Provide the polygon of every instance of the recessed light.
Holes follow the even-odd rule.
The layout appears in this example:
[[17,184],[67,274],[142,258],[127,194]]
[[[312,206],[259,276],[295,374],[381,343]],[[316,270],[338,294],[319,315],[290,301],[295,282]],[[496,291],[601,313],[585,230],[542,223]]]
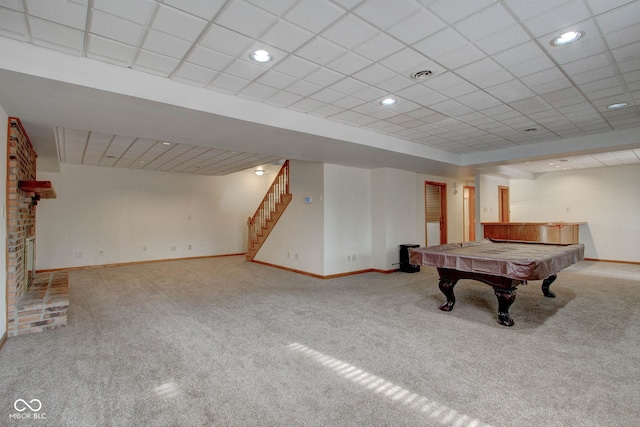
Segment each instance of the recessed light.
[[530,127],[532,128],[527,128],[522,131],[528,133],[537,131],[538,129],[534,127]]
[[145,160],[141,160],[140,159],[139,164],[144,164],[147,162]]
[[389,106],[393,105],[397,103],[397,100],[392,98],[386,98],[381,101],[380,102],[381,105],[385,106]]
[[257,62],[264,63],[268,62],[272,60],[272,56],[271,55],[268,51],[260,49],[255,51],[250,54],[250,58],[255,61]]
[[162,142],[162,145],[169,146],[172,144],[169,142]]
[[117,157],[112,155],[108,155],[106,156],[105,157],[105,158],[112,159],[116,159]]
[[617,103],[607,106],[608,109],[616,109],[625,107],[629,104],[625,102],[620,102],[622,103]]
[[552,46],[562,46],[570,44],[575,42],[581,38],[585,35],[585,31],[570,31],[565,33],[560,36],[555,38],[550,42]]

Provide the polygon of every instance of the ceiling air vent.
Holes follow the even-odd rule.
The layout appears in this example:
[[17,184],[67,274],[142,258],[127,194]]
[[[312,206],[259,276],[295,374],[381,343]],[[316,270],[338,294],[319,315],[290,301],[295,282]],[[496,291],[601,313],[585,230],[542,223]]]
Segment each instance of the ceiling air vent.
[[424,71],[419,71],[411,74],[410,77],[415,80],[420,80],[424,79],[432,74],[432,71],[428,70],[422,70]]

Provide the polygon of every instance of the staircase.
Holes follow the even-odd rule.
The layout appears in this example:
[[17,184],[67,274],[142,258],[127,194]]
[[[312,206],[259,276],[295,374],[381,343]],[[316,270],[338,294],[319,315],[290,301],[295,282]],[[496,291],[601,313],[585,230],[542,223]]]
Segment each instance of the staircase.
[[246,258],[248,261],[252,261],[273,228],[292,199],[292,195],[289,188],[289,161],[287,160],[283,165],[278,174],[275,178],[268,191],[254,215],[248,219],[248,248]]

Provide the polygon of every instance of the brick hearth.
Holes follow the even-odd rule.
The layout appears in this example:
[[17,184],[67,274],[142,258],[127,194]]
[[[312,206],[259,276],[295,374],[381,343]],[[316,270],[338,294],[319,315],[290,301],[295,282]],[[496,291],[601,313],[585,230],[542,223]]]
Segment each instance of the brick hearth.
[[54,329],[67,324],[67,314],[69,303],[68,272],[51,272],[49,273],[38,273],[35,277],[26,294],[21,297],[17,305],[17,334],[40,332],[50,329]]

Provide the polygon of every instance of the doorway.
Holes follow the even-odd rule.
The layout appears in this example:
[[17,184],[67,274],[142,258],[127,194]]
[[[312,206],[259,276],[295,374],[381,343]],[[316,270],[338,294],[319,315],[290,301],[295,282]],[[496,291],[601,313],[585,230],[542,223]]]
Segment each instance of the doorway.
[[432,246],[447,243],[447,236],[446,183],[442,183],[425,181],[425,236],[426,246]]
[[463,241],[476,241],[475,218],[475,187],[471,186],[463,186]]
[[499,210],[499,222],[510,222],[509,194],[509,187],[503,186],[498,186],[498,190],[499,192],[498,196]]

